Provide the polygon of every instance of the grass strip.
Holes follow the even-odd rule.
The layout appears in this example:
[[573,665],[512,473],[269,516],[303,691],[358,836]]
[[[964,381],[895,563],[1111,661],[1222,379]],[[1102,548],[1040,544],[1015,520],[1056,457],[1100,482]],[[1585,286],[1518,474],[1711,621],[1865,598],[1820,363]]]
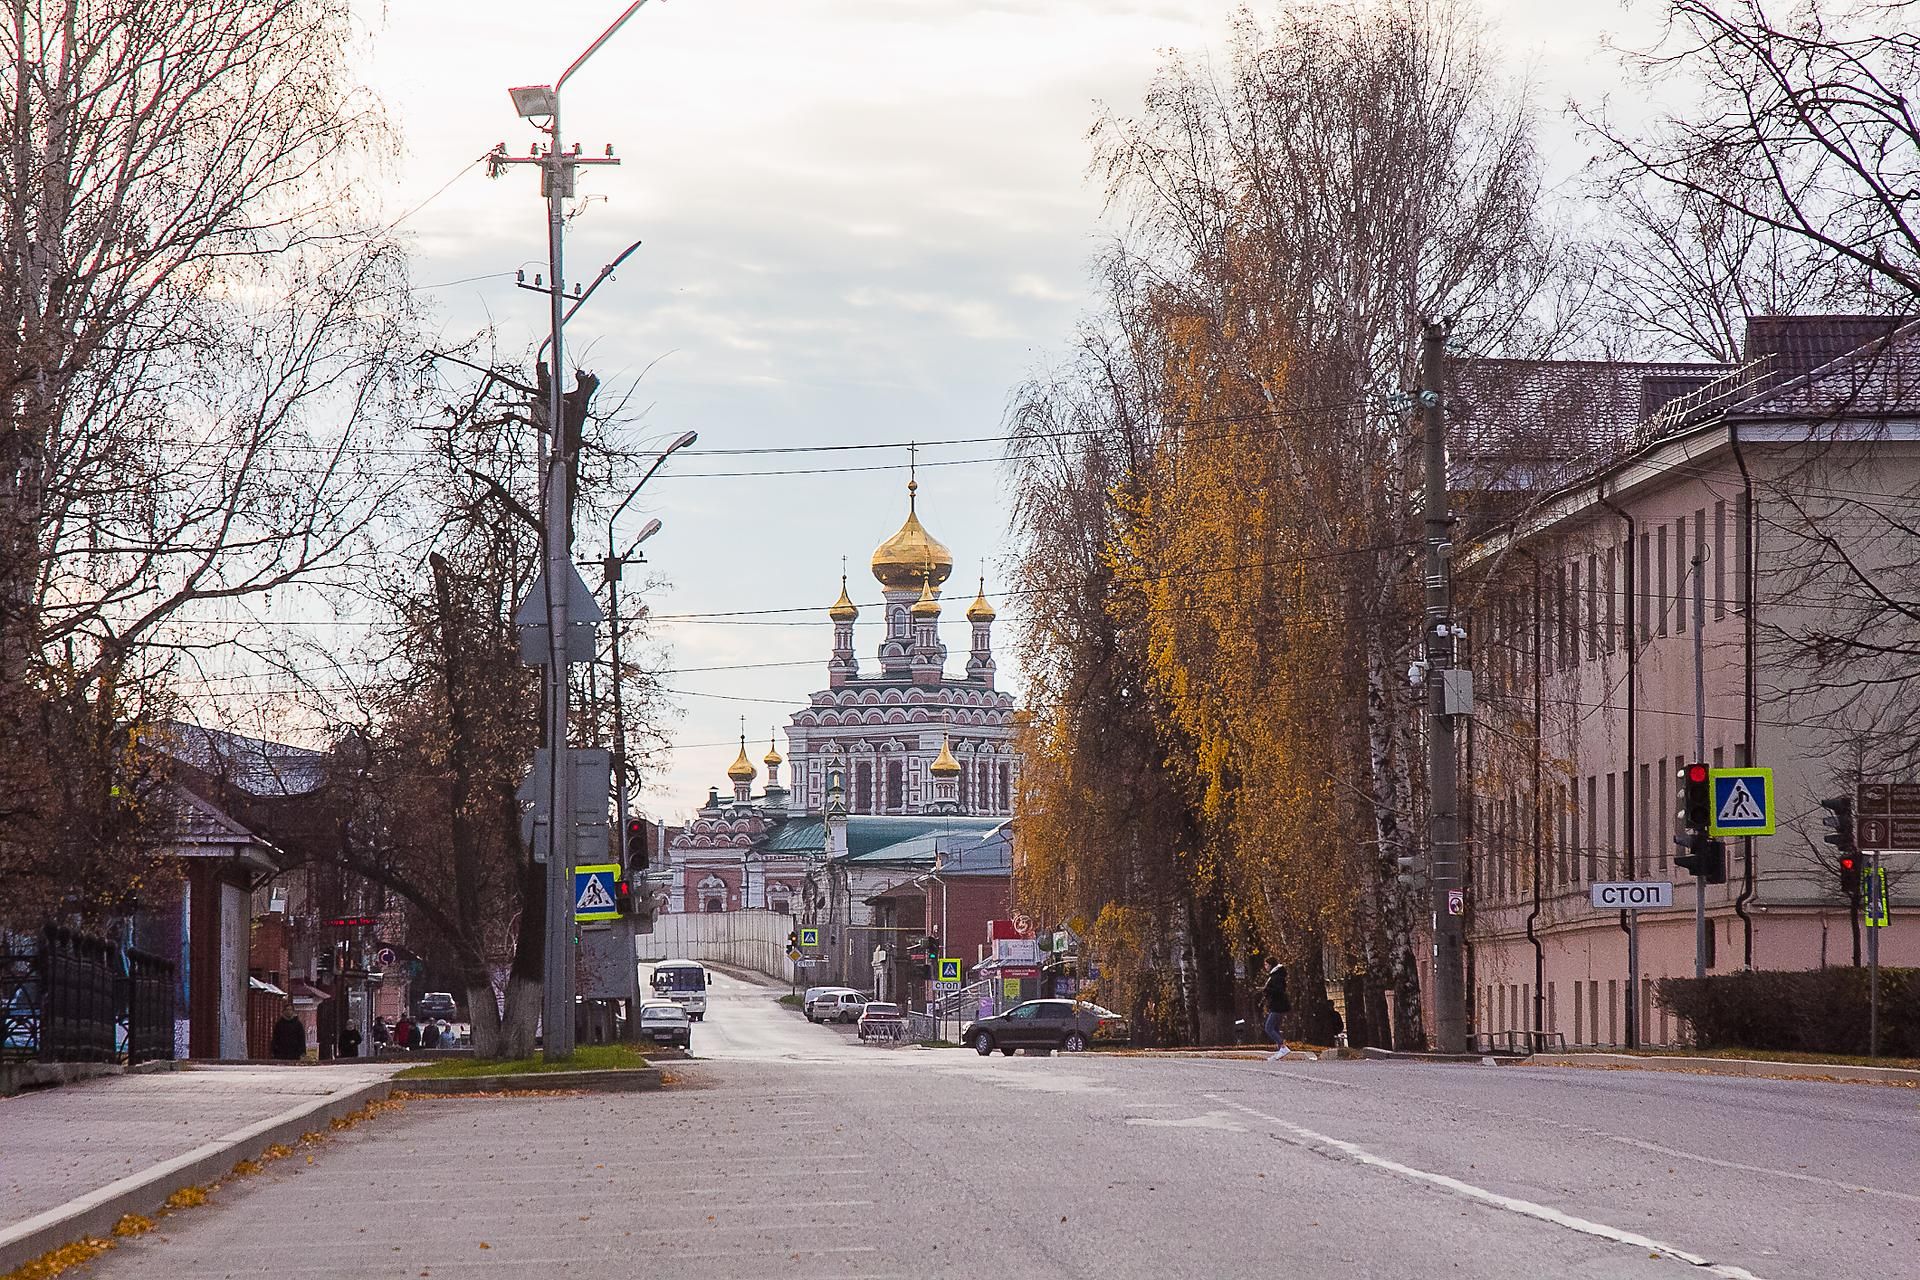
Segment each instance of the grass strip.
[[650,1064],[633,1046],[621,1044],[578,1046],[572,1057],[562,1060],[549,1060],[543,1056],[503,1060],[477,1059],[449,1059],[406,1068],[393,1077],[397,1081],[412,1079],[449,1079],[591,1070],[625,1070],[642,1069]]

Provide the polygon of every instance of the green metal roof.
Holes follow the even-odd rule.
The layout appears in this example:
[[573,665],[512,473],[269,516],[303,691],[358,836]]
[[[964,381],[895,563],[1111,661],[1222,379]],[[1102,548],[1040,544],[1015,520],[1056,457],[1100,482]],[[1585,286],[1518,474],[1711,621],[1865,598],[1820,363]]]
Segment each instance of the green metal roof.
[[[931,866],[937,847],[948,851],[957,845],[971,846],[1007,820],[997,817],[923,815],[852,815],[846,818],[847,861],[866,863],[920,863]],[[819,854],[824,846],[823,817],[803,816],[785,821],[763,846],[766,852]]]

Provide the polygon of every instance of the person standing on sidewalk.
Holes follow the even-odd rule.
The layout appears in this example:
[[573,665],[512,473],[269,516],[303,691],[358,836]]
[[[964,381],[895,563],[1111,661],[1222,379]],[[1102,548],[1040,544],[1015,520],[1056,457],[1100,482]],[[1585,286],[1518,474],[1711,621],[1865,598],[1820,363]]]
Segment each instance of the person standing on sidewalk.
[[305,1029],[299,1018],[289,1009],[283,1013],[274,1025],[270,1038],[270,1050],[275,1059],[286,1061],[296,1061],[304,1058],[306,1051]]
[[1269,1055],[1268,1061],[1274,1061],[1284,1058],[1290,1051],[1285,1039],[1282,1018],[1290,1009],[1286,986],[1286,971],[1283,964],[1276,959],[1268,970],[1262,994],[1268,1010],[1264,1024],[1267,1035],[1276,1043],[1276,1051]]

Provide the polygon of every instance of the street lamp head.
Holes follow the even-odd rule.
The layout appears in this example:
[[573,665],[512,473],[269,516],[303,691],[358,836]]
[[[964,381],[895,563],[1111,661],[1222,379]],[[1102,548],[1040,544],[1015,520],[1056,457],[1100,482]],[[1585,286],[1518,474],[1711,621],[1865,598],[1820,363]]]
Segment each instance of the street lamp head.
[[690,430],[685,432],[672,443],[663,453],[670,454],[697,442],[698,438],[697,432]]
[[637,547],[659,532],[662,526],[662,521],[655,517],[645,525],[634,540],[632,546]]
[[530,119],[553,116],[557,109],[557,97],[553,87],[546,85],[514,87],[509,90],[516,112],[522,118]]

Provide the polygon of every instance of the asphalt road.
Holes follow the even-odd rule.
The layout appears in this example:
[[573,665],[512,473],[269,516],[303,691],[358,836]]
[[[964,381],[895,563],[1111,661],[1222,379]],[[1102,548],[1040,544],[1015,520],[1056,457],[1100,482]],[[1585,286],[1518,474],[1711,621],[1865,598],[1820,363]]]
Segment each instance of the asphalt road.
[[868,1047],[777,1007],[772,991],[721,978],[677,1088],[651,1095],[422,1101],[335,1139],[310,1165],[286,1160],[93,1264],[95,1276],[580,1276],[716,1280],[1029,1275],[1041,1277],[1680,1277],[1690,1274],[1834,1280],[1920,1276],[1920,1092],[1904,1089],[1643,1072],[1077,1056],[981,1058],[967,1051]]

